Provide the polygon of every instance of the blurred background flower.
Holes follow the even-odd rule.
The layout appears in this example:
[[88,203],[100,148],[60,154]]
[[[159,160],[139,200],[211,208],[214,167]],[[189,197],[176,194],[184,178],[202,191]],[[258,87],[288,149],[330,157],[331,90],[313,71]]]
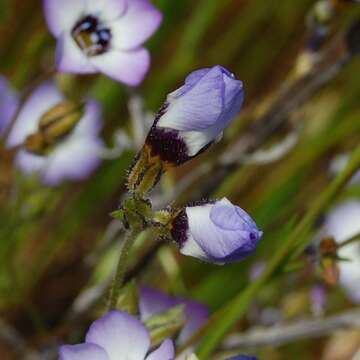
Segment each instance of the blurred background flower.
[[145,326],[137,319],[124,312],[112,311],[95,321],[90,327],[86,335],[86,342],[78,345],[65,345],[60,348],[60,360],[114,360],[123,359],[146,360],[172,360],[174,357],[174,348],[171,340],[168,339],[163,342],[158,349],[150,353],[150,339],[149,334]]
[[[182,345],[205,323],[209,316],[209,311],[206,305],[188,299],[171,297],[162,292],[152,288],[140,287],[139,304],[140,317],[145,321],[154,315],[165,311],[178,305],[185,305],[185,324],[177,338],[177,344]],[[186,355],[190,354],[194,350],[193,346],[176,358],[178,359],[185,359]]]
[[[48,82],[39,86],[31,95],[22,107],[7,139],[7,148],[20,147],[17,153],[15,163],[26,175],[39,174],[45,184],[52,185],[57,185],[65,179],[78,180],[85,178],[93,172],[100,163],[100,153],[102,142],[99,135],[102,125],[100,105],[90,99],[84,106],[84,110],[78,109],[78,105],[65,102],[65,98],[52,82]],[[71,127],[67,127],[69,120]]]
[[0,75],[0,136],[4,134],[8,127],[16,111],[18,104],[18,96],[15,91],[11,87],[6,78]]
[[77,1],[61,0],[44,0],[44,10],[47,23],[50,30],[57,39],[56,62],[59,71],[85,74],[101,72],[116,80],[132,86],[138,85],[143,79],[150,66],[150,56],[147,50],[141,46],[156,30],[159,26],[162,18],[160,11],[155,8],[149,0],[81,0]]

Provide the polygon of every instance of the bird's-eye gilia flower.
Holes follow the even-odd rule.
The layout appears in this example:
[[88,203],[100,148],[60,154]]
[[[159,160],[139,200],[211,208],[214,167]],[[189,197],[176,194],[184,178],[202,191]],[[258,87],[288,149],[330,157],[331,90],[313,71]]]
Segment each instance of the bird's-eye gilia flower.
[[224,198],[222,200],[184,207],[172,221],[172,237],[178,245],[182,254],[200,259],[209,262],[221,264],[238,261],[243,259],[253,254],[262,235],[256,224],[250,216],[241,208],[232,204],[228,199]]
[[156,30],[161,23],[162,15],[148,0],[44,0],[44,9],[46,21],[51,32],[57,39],[56,62],[59,71],[64,72],[89,74],[100,72],[116,80],[132,86],[138,85],[143,79],[149,67],[150,61],[149,51],[141,46]]
[[5,77],[0,76],[0,137],[2,136],[8,127],[16,111],[18,104],[18,97],[15,91],[11,89],[10,85]]
[[86,334],[85,343],[74,345],[65,345],[60,347],[60,360],[174,360],[174,349],[173,342],[169,339],[164,340],[162,344],[155,350],[149,353],[151,344],[150,341],[150,336],[148,331],[141,321],[125,312],[115,311],[111,311],[93,323]]
[[[186,162],[205,150],[222,136],[223,131],[230,123],[241,108],[244,97],[243,85],[241,81],[237,80],[233,74],[221,66],[217,65],[211,68],[205,68],[193,72],[186,78],[183,86],[168,95],[166,101],[160,110],[148,135],[144,145],[132,167],[129,177],[129,190],[134,191],[139,190],[145,192],[150,191],[166,168],[177,166]],[[153,175],[153,179],[148,179],[147,174]]]
[[[324,234],[328,236],[333,236],[338,243],[341,243],[360,233],[360,201],[356,200],[350,200],[335,207],[328,215],[325,221],[324,228]],[[352,300],[357,303],[360,303],[360,242],[355,242],[353,243],[338,249],[338,256],[341,258],[348,259],[348,261],[339,261],[338,264],[340,271],[340,277],[339,281]]]
[[17,167],[27,175],[39,174],[45,184],[52,186],[58,184],[66,179],[75,180],[83,179],[92,173],[101,162],[100,153],[103,144],[99,136],[102,125],[100,106],[93,100],[88,101],[81,112],[74,108],[71,102],[65,99],[53,82],[48,82],[41,85],[36,89],[22,107],[8,137],[6,146],[10,148],[19,147],[15,160]]
[[[155,315],[181,304],[185,305],[185,324],[177,338],[177,344],[182,345],[206,322],[209,316],[209,311],[206,305],[194,301],[189,299],[175,298],[169,296],[157,290],[145,287],[140,288],[139,305],[140,318],[145,321]],[[189,348],[178,357],[177,358],[178,360],[183,359],[195,349]]]

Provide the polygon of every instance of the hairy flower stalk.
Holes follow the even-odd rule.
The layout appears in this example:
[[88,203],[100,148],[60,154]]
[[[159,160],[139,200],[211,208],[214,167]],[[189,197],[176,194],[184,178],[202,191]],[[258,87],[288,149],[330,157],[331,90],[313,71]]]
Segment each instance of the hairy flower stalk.
[[224,130],[240,110],[243,102],[244,94],[242,82],[235,79],[235,76],[226,69],[220,66],[215,66],[211,68],[206,68],[195,71],[186,78],[183,86],[168,95],[166,101],[160,110],[146,139],[145,144],[135,160],[129,172],[128,183],[129,191],[143,196],[151,190],[159,180],[163,172],[172,167],[178,166],[188,161],[203,152],[212,144],[220,139]]
[[108,310],[116,310],[119,297],[123,284],[124,279],[129,257],[129,253],[134,242],[139,232],[140,231],[128,231],[124,239],[123,238],[123,243],[120,252],[117,265],[116,270],[112,284],[110,288],[108,302]]

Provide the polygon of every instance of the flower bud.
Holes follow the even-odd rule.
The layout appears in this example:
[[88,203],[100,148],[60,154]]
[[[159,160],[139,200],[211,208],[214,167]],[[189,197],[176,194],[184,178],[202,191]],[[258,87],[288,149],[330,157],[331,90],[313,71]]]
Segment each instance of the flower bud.
[[146,142],[157,155],[164,161],[177,165],[182,164],[202,151],[222,135],[223,130],[227,127],[236,114],[240,111],[243,101],[244,95],[242,82],[235,79],[234,75],[220,65],[212,68],[201,69],[192,73],[187,77],[183,86],[168,95],[167,100],[161,112],[157,118],[147,138]]
[[[160,110],[148,135],[143,148],[130,171],[129,178],[129,191],[147,192],[154,186],[159,179],[161,174],[167,169],[184,163],[205,150],[222,136],[223,131],[240,110],[243,102],[244,95],[242,82],[235,79],[234,75],[220,65],[215,67],[197,70],[187,77],[183,86],[168,95],[165,103]],[[151,171],[151,177],[146,173]]]
[[171,231],[172,237],[180,247],[180,252],[185,255],[192,256],[205,261],[221,264],[238,261],[254,253],[258,242],[262,236],[262,232],[258,229],[256,224],[248,214],[239,207],[232,204],[225,197],[221,200],[192,206],[188,206],[178,213],[172,222],[172,227]]
[[84,114],[84,106],[75,103],[71,101],[65,100],[51,108],[41,116],[38,126],[37,132],[27,136],[24,142],[24,148],[29,152],[42,155],[47,152],[50,148],[69,134],[82,118]]

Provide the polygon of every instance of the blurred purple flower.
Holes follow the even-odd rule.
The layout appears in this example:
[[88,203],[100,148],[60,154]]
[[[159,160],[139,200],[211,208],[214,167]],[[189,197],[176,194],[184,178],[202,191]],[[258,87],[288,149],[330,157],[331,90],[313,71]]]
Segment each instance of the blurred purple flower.
[[65,345],[60,347],[60,360],[143,360],[174,360],[174,347],[171,340],[167,339],[154,351],[149,354],[150,346],[150,336],[145,326],[136,318],[124,312],[116,311],[111,311],[93,323],[90,327],[86,335],[85,343],[74,345]]
[[[339,205],[329,213],[325,221],[323,235],[326,236],[331,236],[335,238],[336,242],[341,243],[360,233],[360,201],[356,200],[351,200]],[[341,258],[348,259],[348,261],[339,261],[338,264],[340,271],[340,277],[339,281],[350,297],[355,303],[360,303],[360,242],[355,242],[353,243],[338,249],[338,256]]]
[[185,80],[185,84],[167,96],[167,100],[160,111],[146,140],[146,144],[150,147],[152,154],[159,156],[162,161],[176,165],[180,165],[204,150],[212,143],[218,140],[222,135],[223,131],[240,110],[244,99],[243,83],[235,79],[234,75],[220,65],[202,69],[192,72]]
[[[15,161],[18,168],[28,175],[35,173],[39,173],[44,183],[51,186],[57,185],[65,179],[78,180],[85,178],[93,172],[100,163],[101,159],[99,155],[103,144],[99,136],[102,125],[100,106],[94,101],[88,101],[85,107],[84,114],[81,119],[70,133],[46,155],[39,155],[29,152],[22,148],[18,151]],[[48,82],[39,86],[25,103],[21,109],[7,140],[7,147],[12,148],[23,144],[27,137],[37,132],[41,116],[54,106],[64,101],[64,97],[52,82]]]
[[186,322],[177,339],[178,344],[183,344],[207,321],[209,314],[208,308],[203,304],[187,299],[171,297],[157,290],[149,288],[143,287],[140,290],[139,304],[140,314],[141,318],[145,321],[154,315],[165,311],[173,307],[181,304],[185,305],[185,312]]
[[249,280],[254,281],[258,279],[263,273],[266,268],[266,262],[264,261],[256,261],[251,267],[249,273]]
[[313,312],[316,316],[320,316],[324,314],[324,310],[326,305],[327,299],[327,292],[324,285],[322,284],[317,284],[311,288],[310,293],[310,299],[311,307]]
[[49,28],[58,41],[56,55],[58,70],[64,72],[89,74],[101,72],[116,80],[132,86],[138,85],[143,79],[149,67],[150,61],[149,52],[141,46],[158,28],[162,19],[161,13],[147,0],[44,0],[44,8],[46,20]]
[[15,91],[11,89],[10,85],[4,76],[0,76],[0,137],[3,135],[10,123],[16,111],[19,102],[18,97]]
[[177,215],[172,224],[172,236],[179,246],[182,254],[195,257],[205,261],[221,264],[238,261],[254,253],[258,242],[262,236],[262,232],[258,229],[256,224],[248,214],[241,208],[232,204],[228,199],[224,198],[221,200],[192,206],[188,206]]

